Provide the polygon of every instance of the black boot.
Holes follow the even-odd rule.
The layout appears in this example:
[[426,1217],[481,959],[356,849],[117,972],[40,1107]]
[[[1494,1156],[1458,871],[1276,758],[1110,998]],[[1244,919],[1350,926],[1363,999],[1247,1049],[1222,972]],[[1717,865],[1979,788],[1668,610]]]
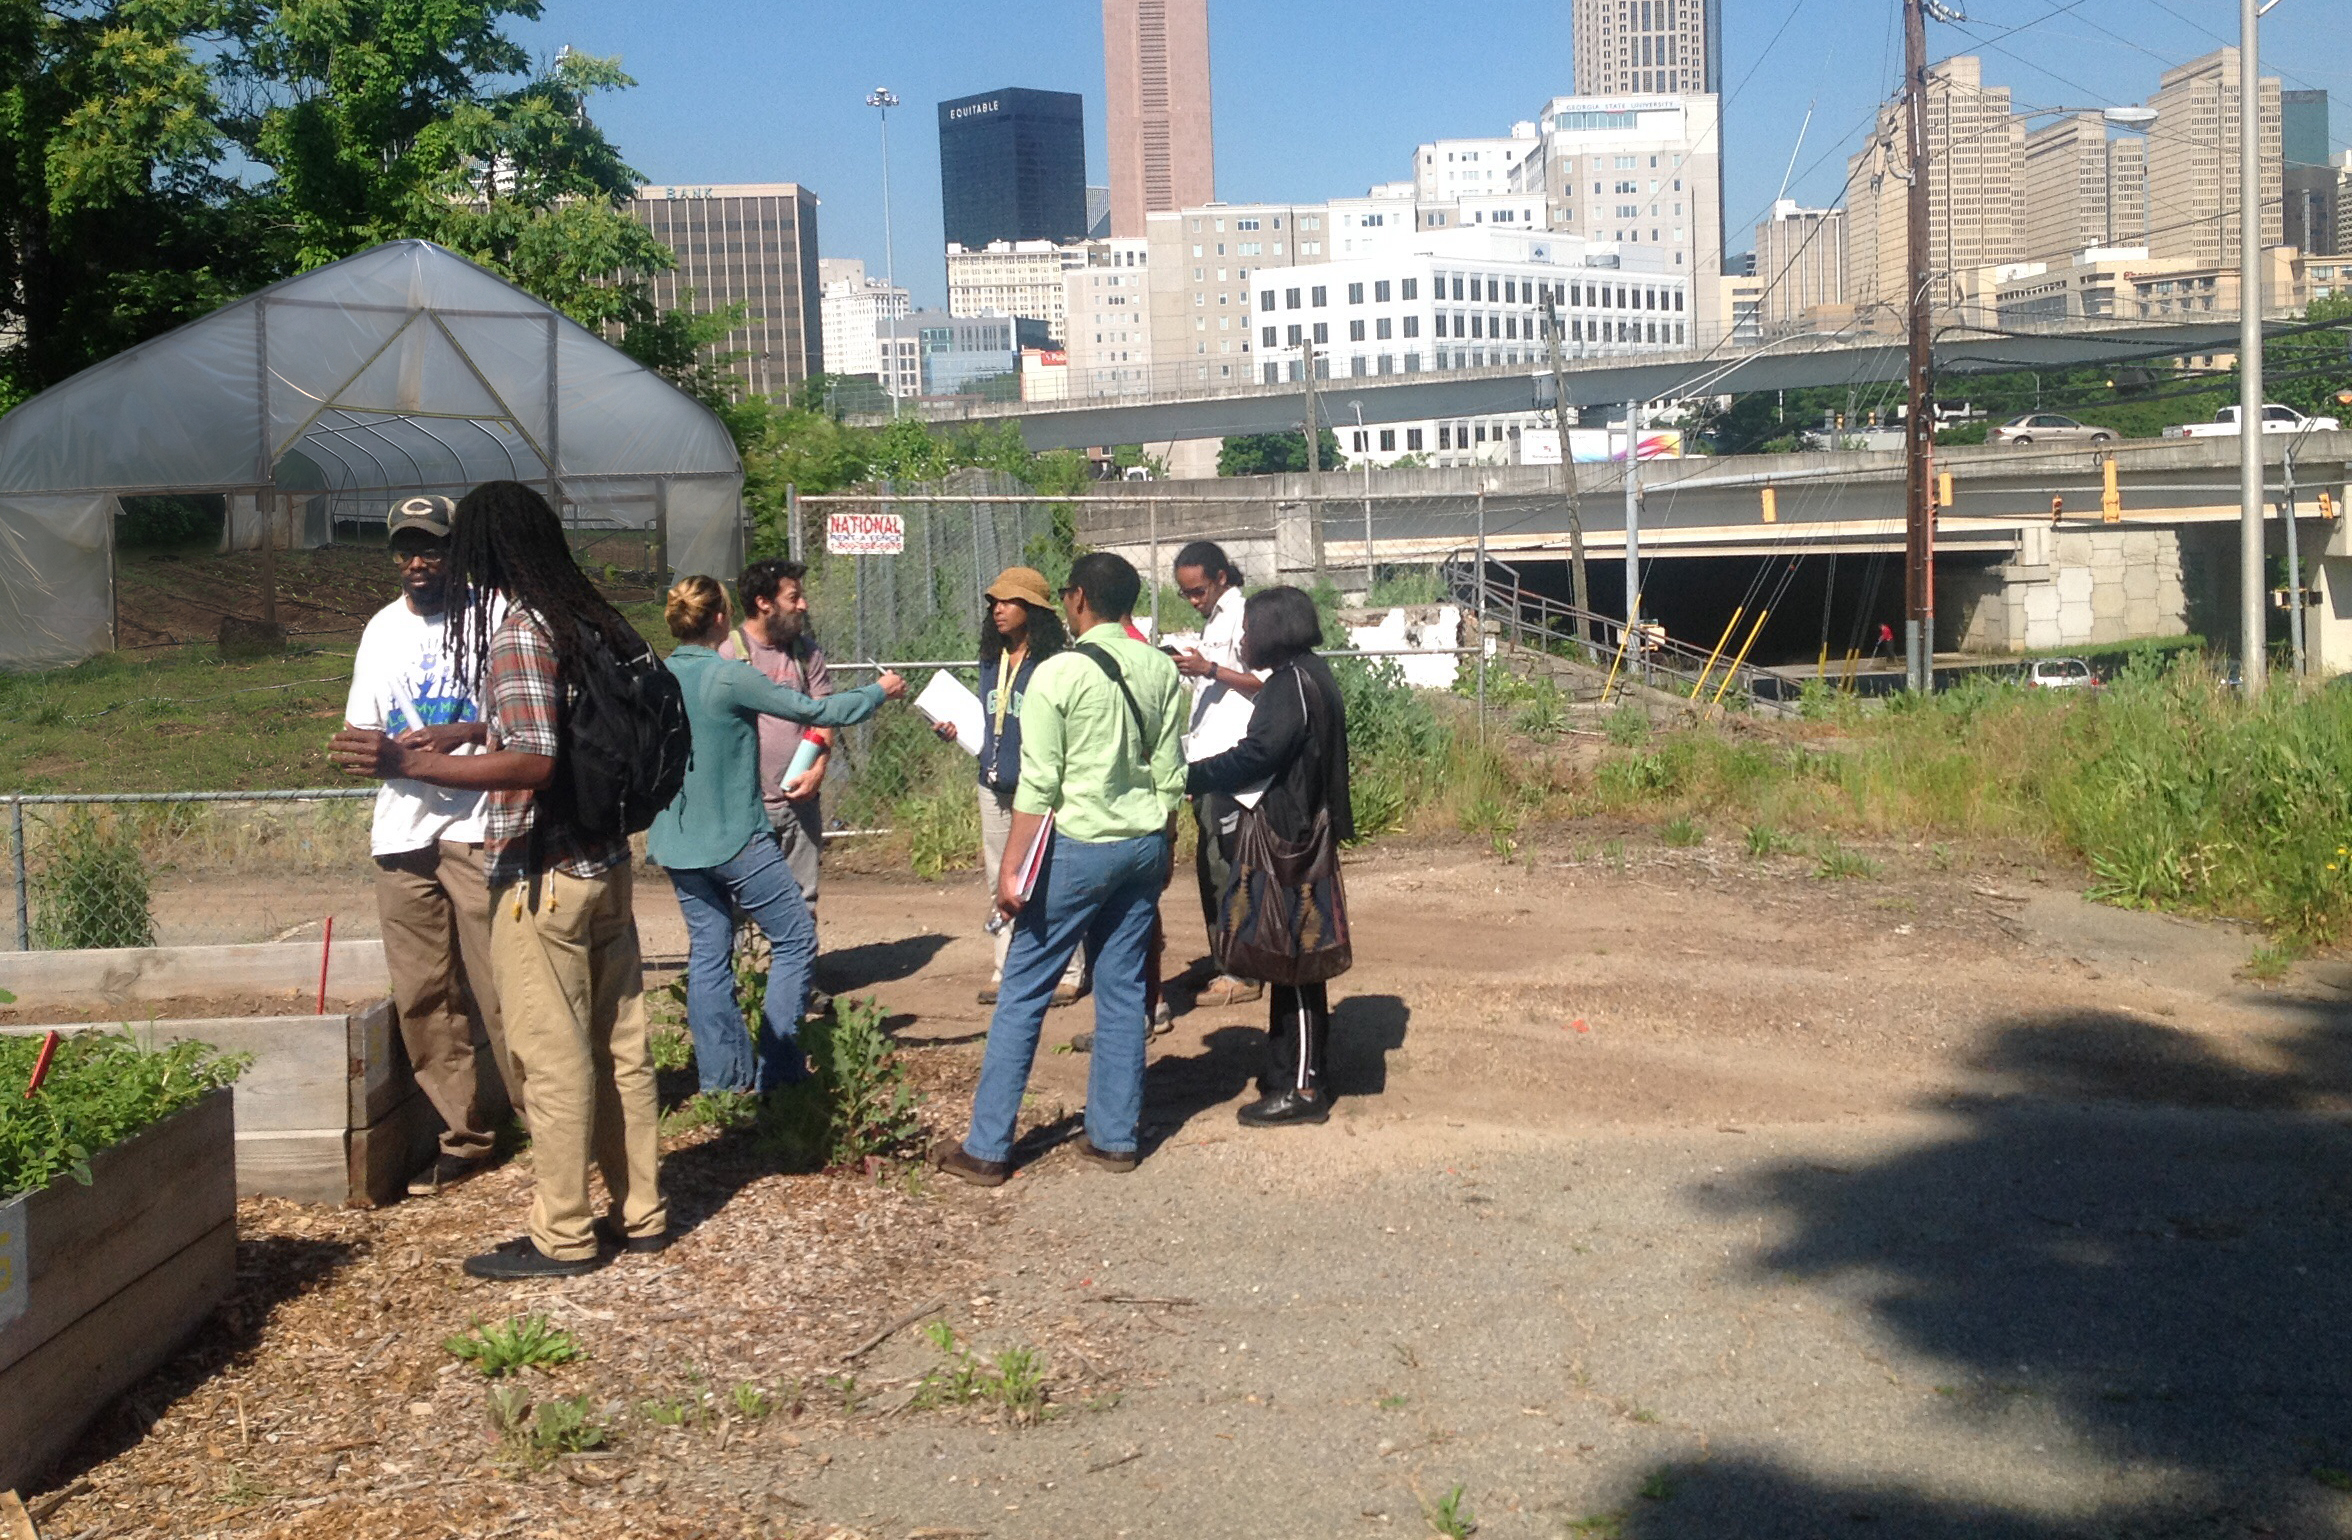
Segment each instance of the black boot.
[[1331,1099],[1320,1091],[1283,1088],[1239,1109],[1237,1119],[1243,1126],[1268,1127],[1295,1124],[1319,1124],[1329,1120]]

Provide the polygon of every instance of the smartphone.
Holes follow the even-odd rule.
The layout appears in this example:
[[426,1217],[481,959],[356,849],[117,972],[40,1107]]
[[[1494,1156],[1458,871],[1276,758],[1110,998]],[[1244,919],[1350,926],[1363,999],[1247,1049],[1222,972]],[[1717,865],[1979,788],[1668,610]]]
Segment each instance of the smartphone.
[[1160,644],[1158,649],[1171,658],[1180,656],[1179,649],[1172,645]]

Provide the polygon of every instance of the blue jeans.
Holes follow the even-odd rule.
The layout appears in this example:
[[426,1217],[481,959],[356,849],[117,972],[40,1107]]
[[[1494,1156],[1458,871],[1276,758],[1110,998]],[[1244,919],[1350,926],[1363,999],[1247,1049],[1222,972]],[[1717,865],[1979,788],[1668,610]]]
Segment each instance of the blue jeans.
[[976,1160],[1008,1160],[1050,997],[1074,951],[1083,944],[1094,968],[1095,1032],[1090,1061],[1086,1130],[1096,1148],[1115,1155],[1135,1152],[1144,1092],[1146,1023],[1144,985],[1146,951],[1171,856],[1165,834],[1088,844],[1056,836],[1034,892],[1015,922],[964,1148]]
[[[807,1005],[810,971],[818,951],[814,920],[772,832],[762,831],[726,863],[716,867],[669,871],[690,939],[686,1009],[702,1091],[770,1090],[804,1080],[809,1072],[796,1032]],[[769,940],[772,952],[756,1065],[736,993],[733,965],[734,913],[738,908],[750,916]]]

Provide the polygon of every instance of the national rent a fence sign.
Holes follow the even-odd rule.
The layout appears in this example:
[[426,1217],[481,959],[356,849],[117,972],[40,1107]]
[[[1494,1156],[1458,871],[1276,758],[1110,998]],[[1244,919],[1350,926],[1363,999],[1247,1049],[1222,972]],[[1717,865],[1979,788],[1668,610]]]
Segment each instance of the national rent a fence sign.
[[830,555],[899,555],[905,550],[905,524],[903,515],[884,513],[834,512],[827,516],[826,547]]

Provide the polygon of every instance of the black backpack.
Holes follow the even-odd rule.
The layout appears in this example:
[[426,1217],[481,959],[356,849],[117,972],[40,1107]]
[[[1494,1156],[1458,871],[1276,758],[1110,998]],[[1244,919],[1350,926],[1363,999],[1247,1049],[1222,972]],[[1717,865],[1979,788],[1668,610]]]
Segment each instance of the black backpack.
[[643,831],[682,788],[691,752],[691,735],[680,683],[640,638],[628,655],[619,655],[594,625],[580,624],[577,680],[564,708],[557,771],[545,795],[549,811],[561,822],[593,837],[618,838]]

